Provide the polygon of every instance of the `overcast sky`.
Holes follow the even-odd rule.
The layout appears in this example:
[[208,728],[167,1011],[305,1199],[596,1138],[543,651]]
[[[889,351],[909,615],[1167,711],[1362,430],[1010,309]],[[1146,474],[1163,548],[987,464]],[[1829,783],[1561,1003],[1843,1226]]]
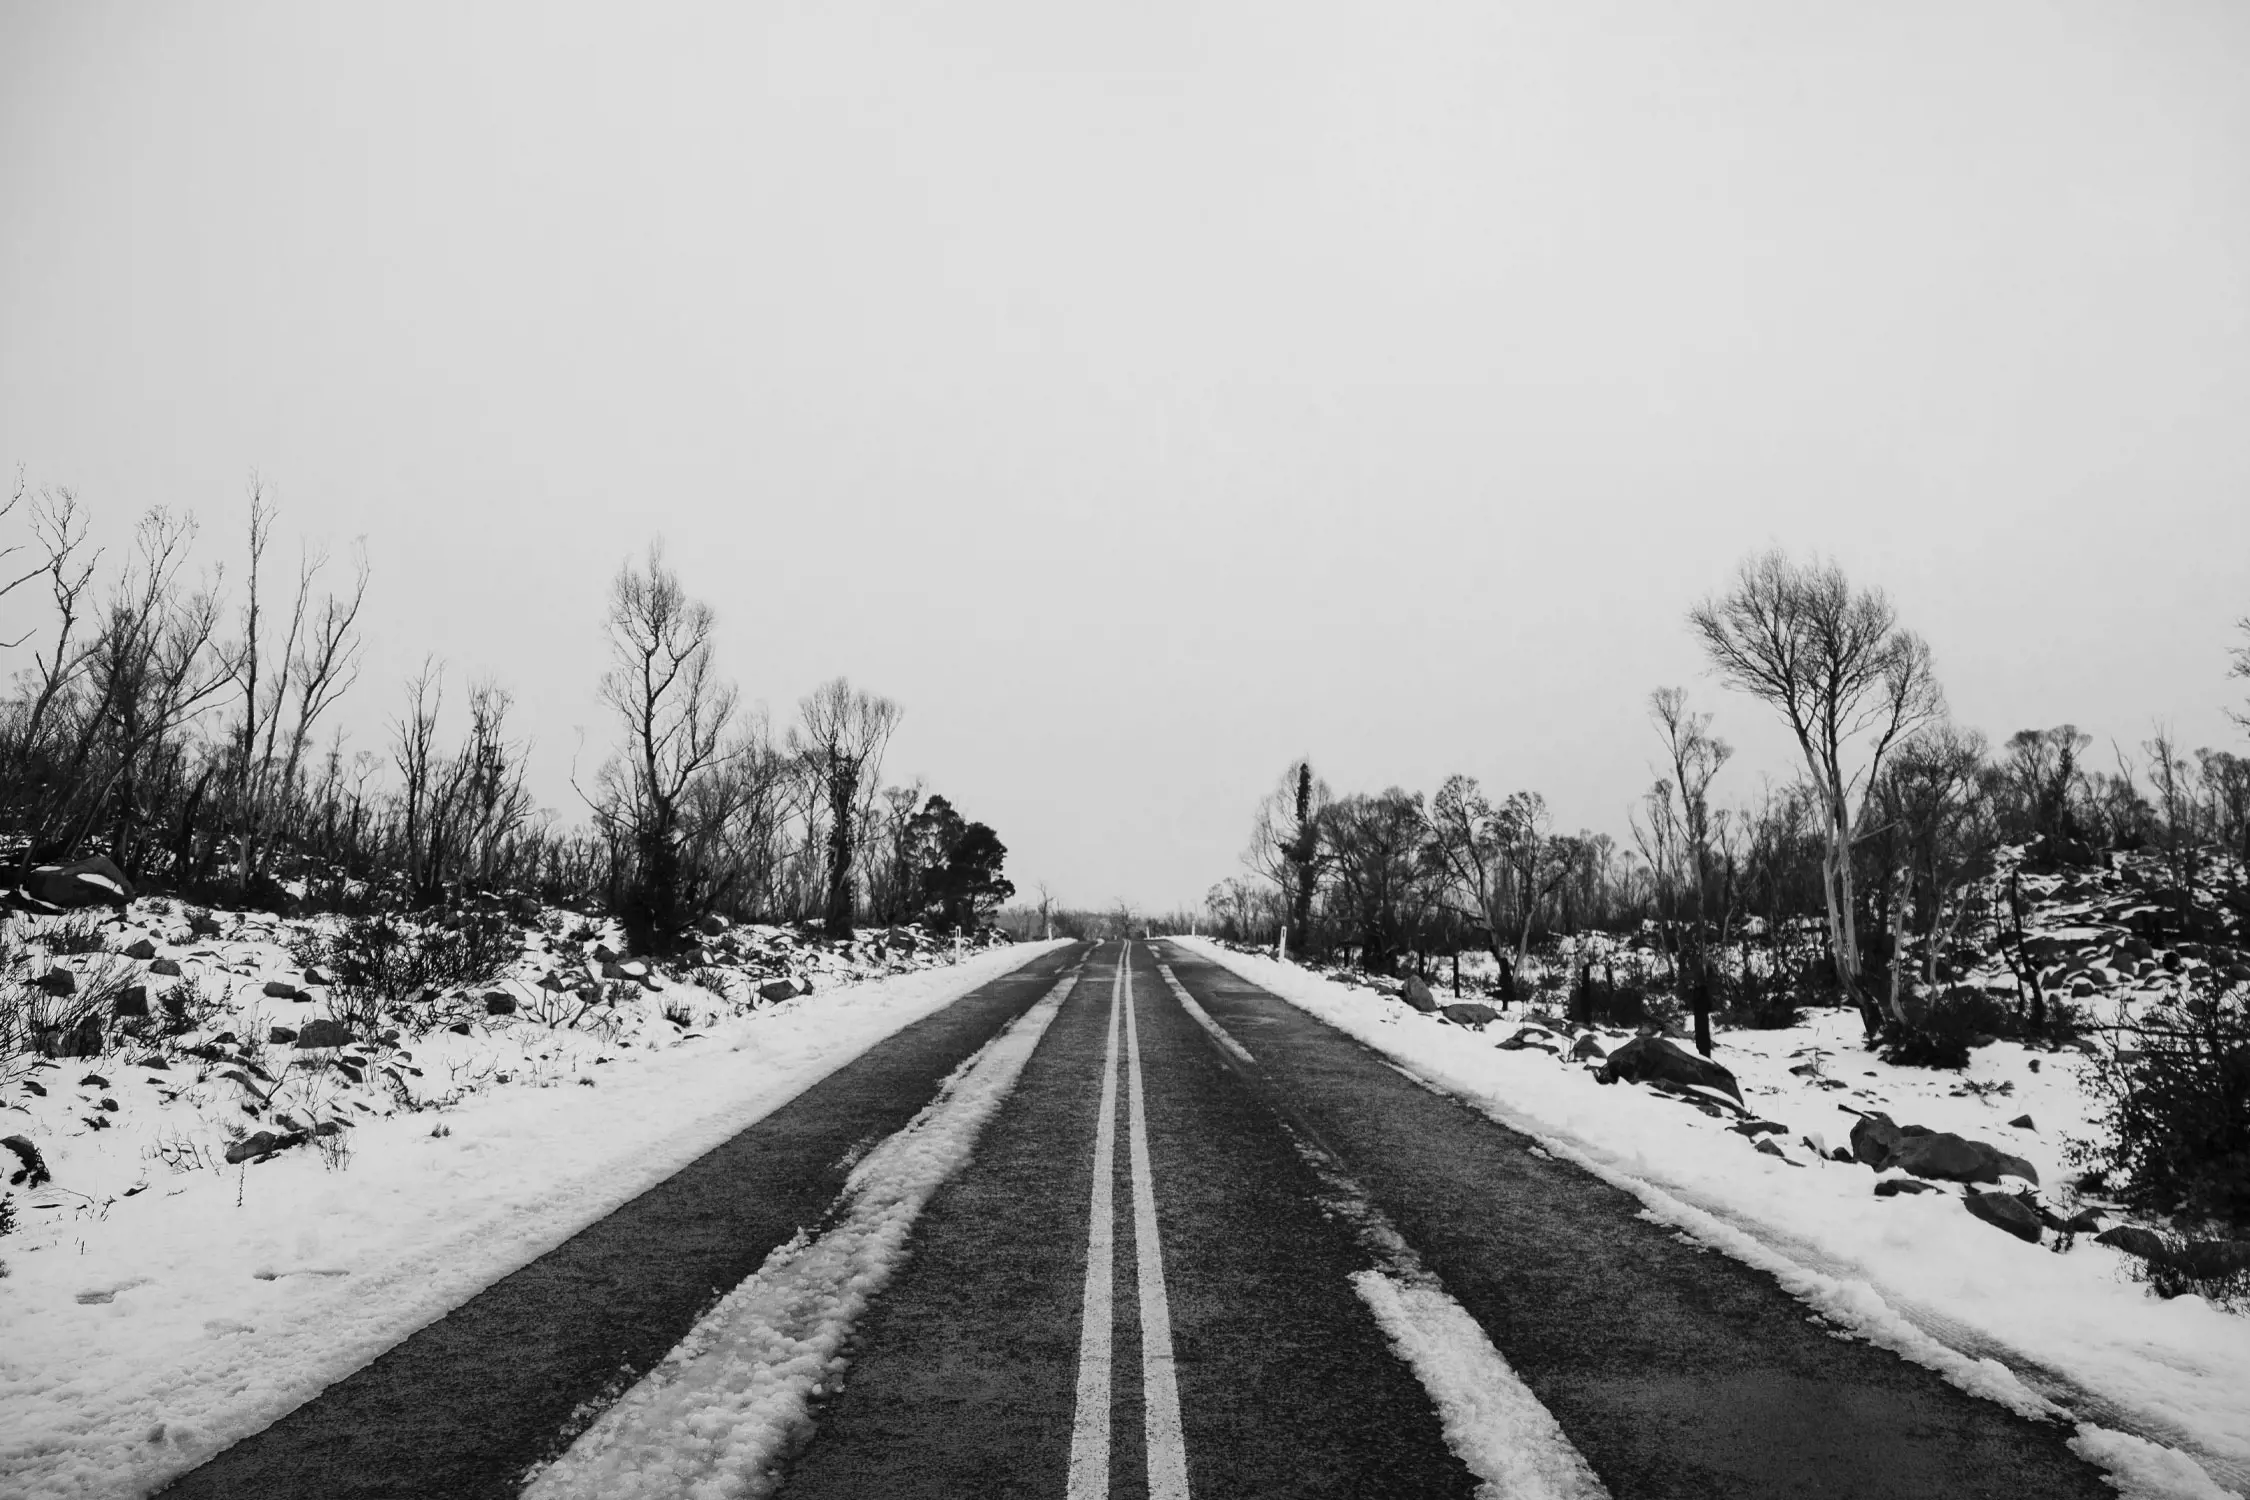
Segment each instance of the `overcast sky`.
[[2187,744],[2242,746],[2225,652],[2250,604],[2250,5],[2211,3],[1287,3],[831,0],[687,7],[6,4],[0,3],[0,463],[78,492],[113,545],[151,504],[203,517],[202,555],[238,570],[250,472],[281,501],[280,539],[366,540],[374,564],[366,667],[346,720],[371,750],[425,652],[513,688],[545,801],[578,819],[567,777],[582,727],[586,770],[613,736],[594,699],[607,580],[656,533],[721,619],[721,667],[783,721],[815,682],[840,673],[905,705],[890,762],[999,830],[1014,878],[1080,903],[1183,903],[1236,868],[1254,802],[1302,754],[1339,789],[1430,788],[1452,770],[1545,793],[1562,825],[1626,835],[1625,809],[1652,777],[1647,691],[1682,683],[1743,751],[1715,788],[1736,801],[1790,766],[1762,710],[1707,678],[1681,617],[1753,548],[1830,553],[1929,639],[1957,718],[1994,735],[2070,720],[2131,750],[2162,720]]

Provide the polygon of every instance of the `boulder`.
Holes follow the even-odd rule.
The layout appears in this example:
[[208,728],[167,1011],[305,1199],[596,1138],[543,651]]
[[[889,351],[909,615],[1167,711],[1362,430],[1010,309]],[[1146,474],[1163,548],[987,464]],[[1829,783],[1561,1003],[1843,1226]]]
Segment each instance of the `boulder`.
[[799,992],[795,982],[786,978],[767,982],[757,988],[757,993],[760,999],[768,1001],[780,1001],[795,997]]
[[1499,1019],[1499,1013],[1491,1006],[1479,1003],[1458,1003],[1442,1007],[1442,1014],[1454,1024],[1481,1031],[1486,1024]]
[[1785,1160],[1787,1159],[1784,1152],[1770,1138],[1759,1138],[1755,1144],[1755,1149],[1761,1153]]
[[605,943],[598,943],[591,954],[592,959],[597,963],[605,965],[615,963],[620,956]]
[[2039,1212],[2017,1195],[1993,1192],[1972,1192],[1963,1197],[1963,1205],[1972,1216],[2006,1231],[2029,1243],[2037,1244],[2040,1240],[2043,1226]]
[[318,967],[308,967],[305,971],[305,981],[307,985],[325,986],[332,983],[331,977]]
[[1541,1050],[1559,1056],[1559,1049],[1540,1039],[1547,1034],[1537,1028],[1525,1027],[1495,1045],[1501,1050]]
[[301,1132],[278,1133],[262,1130],[228,1147],[225,1153],[226,1163],[235,1164],[266,1156],[302,1142],[307,1137]]
[[1434,1013],[1440,1008],[1428,985],[1417,976],[1408,976],[1400,994],[1401,1000],[1415,1010],[1422,1013]]
[[517,1002],[514,996],[501,991],[491,991],[482,996],[487,1015],[499,1016],[512,1015],[517,1011]]
[[1569,1055],[1572,1060],[1585,1061],[1601,1061],[1606,1059],[1607,1053],[1596,1038],[1590,1033],[1579,1038],[1571,1049]]
[[48,906],[65,909],[78,909],[99,905],[126,907],[134,895],[132,885],[117,866],[105,856],[95,855],[68,864],[37,867],[27,874],[22,885],[27,896]]
[[124,987],[112,1002],[112,1015],[119,1019],[148,1016],[150,1012],[147,986],[137,984]]
[[1943,1191],[1915,1178],[1883,1178],[1874,1185],[1875,1196],[1887,1197],[1939,1192]]
[[612,959],[601,961],[600,976],[604,981],[626,981],[639,977],[629,973],[621,964]]
[[698,924],[698,930],[706,936],[718,936],[726,932],[727,924],[725,918],[711,913],[702,918]]
[[180,977],[183,972],[179,961],[165,957],[158,957],[150,963],[150,974],[164,977]]
[[63,997],[74,995],[77,989],[77,982],[74,974],[66,968],[56,966],[50,968],[48,972],[35,981],[37,987],[54,996]]
[[144,936],[122,950],[124,956],[141,961],[148,961],[157,958],[157,951],[152,941]]
[[2003,1152],[1985,1142],[1973,1140],[1948,1132],[1933,1132],[1902,1137],[1891,1162],[1916,1176],[1967,1183],[1998,1182],[2010,1174],[2036,1184],[2039,1180],[2036,1168],[2026,1160]]
[[295,1042],[299,1033],[293,1028],[277,1025],[270,1028],[268,1043],[275,1045],[283,1045]]
[[0,1147],[5,1147],[16,1155],[20,1166],[9,1178],[10,1184],[35,1188],[51,1179],[51,1175],[36,1145],[21,1134],[0,1138]]
[[1611,1052],[1596,1075],[1598,1081],[1661,1082],[1726,1094],[1740,1107],[1743,1102],[1741,1088],[1727,1068],[1660,1037],[1640,1035]]
[[[2037,1130],[2032,1117],[2027,1113],[2010,1120],[2008,1124],[2013,1128]],[[2037,1062],[2033,1059],[2032,1067],[2036,1070]]]
[[300,998],[301,992],[295,985],[283,980],[271,980],[264,984],[262,992],[265,997],[294,1001]]
[[300,1049],[342,1047],[352,1043],[356,1038],[347,1026],[335,1020],[322,1019],[309,1022],[298,1033],[294,1046]]

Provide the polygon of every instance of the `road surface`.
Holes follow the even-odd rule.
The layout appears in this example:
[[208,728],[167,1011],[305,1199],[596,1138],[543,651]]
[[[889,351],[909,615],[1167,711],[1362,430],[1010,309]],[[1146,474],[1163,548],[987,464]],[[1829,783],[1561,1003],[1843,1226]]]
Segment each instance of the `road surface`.
[[1224,970],[1165,945],[1111,943],[1048,954],[887,1041],[731,1142],[173,1486],[180,1496],[504,1496],[566,1445],[778,1246],[829,1218],[850,1165],[930,1103],[949,1073],[1019,1021],[1045,1028],[962,1165],[926,1200],[903,1259],[852,1331],[847,1379],[823,1388],[794,1447],[749,1486],[794,1497],[1469,1496],[1543,1484],[1543,1493],[1656,1497],[2108,1496],[2114,1492],[2063,1446],[2069,1433],[1965,1395],[1923,1368],[1826,1328],[1764,1275],[1639,1218],[1639,1203],[1402,1073],[1359,1044]]

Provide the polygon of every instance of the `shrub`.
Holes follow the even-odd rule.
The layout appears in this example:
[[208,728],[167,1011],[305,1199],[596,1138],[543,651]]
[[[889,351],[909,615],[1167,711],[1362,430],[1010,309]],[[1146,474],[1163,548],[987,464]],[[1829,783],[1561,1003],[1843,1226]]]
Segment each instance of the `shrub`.
[[224,1010],[224,1002],[220,998],[205,991],[197,977],[186,976],[156,996],[156,1009],[163,1019],[163,1028],[166,1034],[176,1036],[193,1030]]
[[428,990],[481,985],[494,978],[522,953],[521,932],[506,916],[473,913],[452,925],[422,925],[391,915],[350,918],[326,935],[310,935],[291,951],[300,964],[326,969],[334,986],[339,1017],[371,1026],[385,1009],[417,1000]]
[[2098,1058],[2090,1079],[2104,1107],[2098,1122],[2108,1140],[2079,1154],[2108,1160],[2110,1189],[2133,1206],[2241,1227],[2250,1224],[2250,984],[2228,983],[2203,970],[2145,1009],[2124,1030],[2128,1043]]
[[55,920],[39,934],[39,939],[49,953],[57,955],[81,955],[103,951],[105,944],[105,919],[96,913],[76,913]]

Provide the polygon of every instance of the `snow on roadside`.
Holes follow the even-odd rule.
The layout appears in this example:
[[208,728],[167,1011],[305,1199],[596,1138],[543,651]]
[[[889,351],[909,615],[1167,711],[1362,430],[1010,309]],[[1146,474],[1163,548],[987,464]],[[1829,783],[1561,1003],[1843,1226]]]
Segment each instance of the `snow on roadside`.
[[[569,1035],[528,1031],[521,1066],[545,1063],[544,1087],[487,1088],[442,1109],[363,1118],[348,1133],[348,1156],[330,1160],[305,1148],[223,1170],[154,1171],[151,1191],[89,1204],[76,1219],[0,1242],[12,1274],[0,1280],[0,1492],[31,1497],[143,1493],[271,1422],[412,1333],[766,1115],[877,1042],[1056,945],[1028,944],[986,952],[956,965],[830,989],[727,1016],[716,1006],[704,1035],[638,1051],[566,1052]],[[101,1177],[100,1150],[128,1143],[122,1130],[47,1145],[59,1179]],[[144,1149],[125,1152],[110,1175],[152,1171]]]
[[855,1167],[841,1196],[837,1222],[814,1239],[801,1235],[772,1252],[760,1270],[725,1296],[663,1361],[592,1424],[563,1455],[528,1484],[525,1500],[689,1496],[699,1500],[766,1495],[779,1486],[781,1462],[812,1422],[811,1403],[842,1373],[842,1347],[862,1313],[892,1277],[914,1222],[931,1195],[967,1161],[983,1127],[1007,1096],[1076,981],[1073,974],[949,1076],[937,1097],[905,1127],[879,1144]]
[[[1535,1050],[1501,1051],[1495,1039],[1415,1012],[1378,992],[1197,939],[1172,939],[1370,1045],[1414,1075],[1465,1100],[1644,1200],[1647,1215],[1768,1271],[1826,1318],[2021,1412],[2053,1412],[2038,1366],[2098,1399],[2093,1410],[2076,1410],[2081,1455],[2107,1465],[2129,1494],[2168,1497],[2244,1491],[2250,1451],[2250,1326],[2193,1295],[2162,1301],[2130,1278],[2123,1253],[2082,1240],[2066,1255],[2018,1241],[1969,1216],[1950,1193],[1875,1198],[1867,1167],[1830,1161],[1800,1143],[1806,1133],[1841,1141],[1852,1121],[1834,1096],[1911,1121],[1984,1138],[2032,1161],[2049,1184],[2062,1178],[2061,1136],[2085,1115],[2069,1054],[2048,1055],[2037,1073],[2012,1043],[1981,1049],[1965,1076],[1887,1067],[1857,1047],[1855,1019],[1829,1012],[1787,1032],[1727,1032],[1719,1059],[1737,1074],[1753,1110],[1790,1126],[1777,1158],[1678,1101],[1632,1085],[1599,1086],[1591,1070]],[[2002,1116],[2028,1107],[2044,1123],[2038,1132],[2007,1128]],[[2188,1481],[2177,1446],[2203,1462]],[[2007,1367],[2028,1360],[2026,1379]]]

